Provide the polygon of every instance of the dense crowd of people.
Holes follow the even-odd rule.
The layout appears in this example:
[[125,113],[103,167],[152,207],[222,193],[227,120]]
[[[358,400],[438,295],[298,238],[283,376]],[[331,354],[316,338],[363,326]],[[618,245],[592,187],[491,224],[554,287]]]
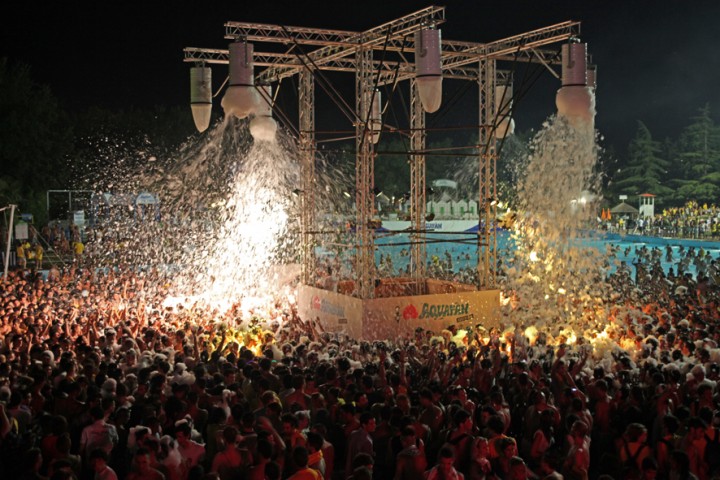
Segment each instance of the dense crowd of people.
[[695,238],[720,238],[720,208],[713,204],[708,205],[707,203],[701,204],[695,201],[691,201],[686,203],[683,207],[675,207],[664,209],[662,211],[652,223],[650,233],[654,230],[660,233],[666,232],[668,236]]
[[439,334],[418,329],[412,338],[365,341],[325,332],[317,321],[299,318],[293,304],[284,298],[265,310],[246,312],[240,304],[222,314],[200,306],[166,306],[169,281],[157,270],[66,268],[51,267],[47,276],[23,268],[10,273],[0,289],[0,478],[133,479],[367,480],[376,478],[447,480],[602,479],[711,479],[720,474],[720,415],[717,386],[720,370],[719,286],[715,279],[715,260],[703,254],[707,274],[694,277],[677,267],[671,276],[657,268],[658,251],[639,251],[634,276],[623,266],[608,278],[616,292],[605,330],[590,337],[579,335],[573,341],[549,331],[529,338],[521,328],[489,329],[476,325],[463,332],[452,326]]
[[707,239],[720,239],[720,208],[712,204],[701,204],[691,200],[681,207],[669,207],[656,212],[653,217],[636,219],[617,218],[610,222],[623,232],[630,232],[649,235],[678,238]]

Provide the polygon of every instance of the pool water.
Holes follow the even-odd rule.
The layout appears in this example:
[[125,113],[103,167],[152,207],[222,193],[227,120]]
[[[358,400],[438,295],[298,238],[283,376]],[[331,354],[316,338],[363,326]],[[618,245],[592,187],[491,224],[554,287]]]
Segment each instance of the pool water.
[[[661,263],[666,274],[672,266],[677,274],[677,264],[680,260],[680,250],[682,246],[686,251],[693,246],[696,252],[701,248],[715,259],[720,259],[720,242],[629,235],[623,236],[612,234],[580,239],[582,246],[606,251],[610,244],[616,251],[615,258],[617,262],[612,262],[611,271],[615,270],[620,261],[625,261],[634,276],[635,270],[633,263],[637,261],[638,255],[637,251],[644,246],[649,250],[657,247],[662,251]],[[452,259],[453,271],[477,267],[477,234],[434,234],[427,237],[426,249],[428,262],[439,261],[446,261],[449,255]],[[375,256],[376,266],[386,262],[389,255],[391,259],[394,272],[403,271],[408,268],[410,261],[411,240],[409,234],[394,234],[386,236],[379,235],[376,241],[376,251]],[[497,240],[499,257],[513,247],[513,242],[508,231],[498,231]],[[684,271],[695,275],[696,271],[694,264],[691,260]],[[666,260],[666,248],[669,244],[672,250],[672,261]]]

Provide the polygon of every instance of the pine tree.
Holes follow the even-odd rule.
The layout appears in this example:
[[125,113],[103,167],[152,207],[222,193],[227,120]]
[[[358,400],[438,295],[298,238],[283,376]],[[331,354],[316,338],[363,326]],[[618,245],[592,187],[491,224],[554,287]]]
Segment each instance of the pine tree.
[[703,203],[715,203],[720,193],[720,133],[710,116],[710,105],[705,105],[692,120],[691,124],[684,129],[677,143],[677,163],[679,167],[677,178],[673,183],[676,187],[675,202],[681,204],[691,200]]
[[698,115],[692,118],[693,122],[682,132],[679,142],[680,153],[679,158],[684,170],[687,174],[686,178],[690,180],[701,178],[711,173],[720,171],[720,134],[710,115],[710,108],[707,104],[699,110]]
[[717,128],[710,117],[710,106],[706,105],[698,111],[698,115],[692,118],[693,123],[687,126],[680,136],[680,160],[687,174],[686,179],[691,180],[697,180],[709,174],[720,170],[720,136]]
[[646,125],[638,121],[638,130],[629,147],[629,157],[627,167],[619,170],[615,177],[614,189],[618,194],[637,195],[644,193],[651,193],[658,196],[658,204],[672,195],[673,190],[666,185],[667,173],[670,162],[661,156],[661,146],[659,142],[655,141]]

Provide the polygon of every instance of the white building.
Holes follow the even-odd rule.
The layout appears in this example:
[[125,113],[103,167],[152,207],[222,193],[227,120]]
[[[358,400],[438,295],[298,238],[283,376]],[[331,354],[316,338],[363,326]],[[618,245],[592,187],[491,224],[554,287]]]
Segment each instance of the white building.
[[641,217],[654,218],[654,204],[656,195],[648,193],[644,193],[639,195],[639,216]]

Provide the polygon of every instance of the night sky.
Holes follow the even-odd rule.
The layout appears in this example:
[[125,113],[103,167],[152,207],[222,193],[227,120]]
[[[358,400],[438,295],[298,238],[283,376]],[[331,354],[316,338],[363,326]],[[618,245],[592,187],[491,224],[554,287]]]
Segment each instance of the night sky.
[[[362,31],[434,3],[422,1],[259,1],[174,2],[146,1],[58,2],[5,2],[0,9],[0,56],[30,65],[34,81],[47,85],[69,110],[81,110],[93,105],[114,108],[187,105],[189,101],[188,65],[182,62],[182,47],[226,48],[223,23],[230,20]],[[446,23],[441,26],[444,39],[487,42],[570,19],[582,21],[581,39],[587,42],[594,63],[598,65],[597,126],[607,141],[622,151],[635,133],[637,120],[643,120],[657,139],[677,135],[702,105],[709,103],[716,122],[720,117],[720,31],[720,0],[671,1],[667,0],[616,1],[580,0],[555,0],[451,1],[446,2]],[[545,72],[527,97],[517,106],[516,121],[518,130],[536,129],[555,110],[554,97],[560,82]],[[215,89],[227,73],[219,65],[213,70]]]

